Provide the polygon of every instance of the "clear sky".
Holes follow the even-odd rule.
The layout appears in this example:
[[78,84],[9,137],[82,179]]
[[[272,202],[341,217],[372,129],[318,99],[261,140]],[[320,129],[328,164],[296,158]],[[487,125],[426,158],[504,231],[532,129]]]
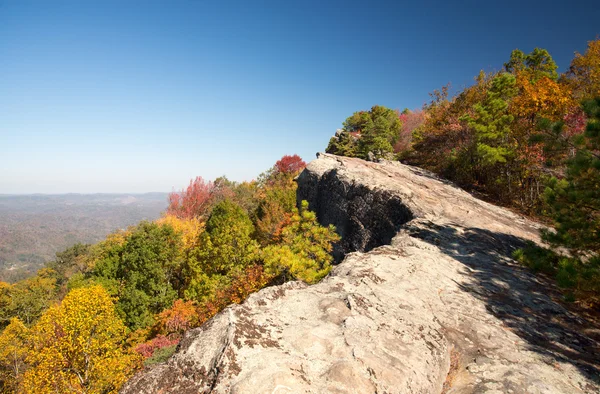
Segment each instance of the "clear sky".
[[584,52],[587,42],[600,35],[600,8],[596,1],[471,1],[245,1],[212,0],[116,1],[0,0],[0,193],[125,192],[168,191],[181,188],[195,175],[210,179],[224,174],[234,180],[249,180],[272,165],[281,155],[297,153],[308,161],[324,149],[331,135],[352,112],[378,104],[400,109],[421,107],[431,91],[451,81],[455,89],[471,84],[478,71],[500,69],[515,47],[528,52],[537,46],[548,49],[562,72],[567,68],[574,51]]

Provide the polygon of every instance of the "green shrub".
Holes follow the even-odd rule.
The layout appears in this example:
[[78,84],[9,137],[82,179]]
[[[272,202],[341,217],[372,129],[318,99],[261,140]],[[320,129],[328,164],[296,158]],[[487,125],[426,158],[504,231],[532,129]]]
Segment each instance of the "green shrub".
[[144,366],[149,366],[163,362],[169,359],[176,351],[177,345],[174,345],[165,347],[156,350],[151,357],[147,358],[144,362]]

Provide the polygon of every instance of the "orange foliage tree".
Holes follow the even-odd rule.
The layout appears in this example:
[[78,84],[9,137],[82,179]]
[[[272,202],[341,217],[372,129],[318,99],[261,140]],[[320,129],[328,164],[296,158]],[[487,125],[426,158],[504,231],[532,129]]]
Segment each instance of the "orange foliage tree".
[[516,115],[530,119],[532,124],[540,117],[546,118],[555,121],[562,120],[565,115],[572,107],[576,107],[576,103],[572,98],[570,89],[565,85],[545,76],[533,81],[532,76],[526,72],[519,72],[516,77],[517,85],[519,93],[512,102],[511,107],[511,111]]
[[202,324],[226,307],[233,303],[241,303],[251,294],[265,287],[273,278],[273,276],[265,272],[261,265],[252,265],[238,273],[234,274],[230,285],[216,291],[214,295],[199,305],[197,309],[198,313],[198,319],[197,324]]
[[174,302],[172,307],[165,310],[160,313],[157,318],[157,322],[155,325],[155,330],[160,334],[168,336],[180,337],[185,331],[196,325],[197,321],[196,305],[191,301],[186,301],[179,299]]

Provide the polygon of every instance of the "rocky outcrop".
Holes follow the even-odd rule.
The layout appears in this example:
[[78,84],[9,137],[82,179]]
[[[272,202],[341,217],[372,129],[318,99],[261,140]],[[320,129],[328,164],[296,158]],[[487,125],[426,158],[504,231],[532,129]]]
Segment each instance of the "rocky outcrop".
[[123,388],[124,393],[549,393],[599,393],[600,325],[564,306],[552,284],[517,265],[511,258],[512,251],[529,240],[538,242],[539,225],[508,211],[484,202],[422,170],[392,162],[374,163],[322,154],[299,176],[299,198],[307,199],[322,223],[336,225],[343,238],[335,253],[346,258],[321,282],[310,287],[296,281],[263,290],[251,296],[244,304],[231,306],[200,328],[189,331],[170,361],[139,373]]

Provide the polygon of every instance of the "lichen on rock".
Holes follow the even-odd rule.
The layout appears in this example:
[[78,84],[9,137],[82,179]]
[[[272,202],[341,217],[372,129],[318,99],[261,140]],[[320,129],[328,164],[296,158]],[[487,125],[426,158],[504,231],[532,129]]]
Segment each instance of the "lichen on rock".
[[340,262],[324,280],[311,287],[297,281],[259,291],[241,305],[232,305],[201,327],[187,332],[176,354],[166,362],[141,372],[123,387],[122,393],[533,393],[600,393],[600,326],[560,304],[554,285],[512,261],[512,251],[528,241],[539,242],[539,225],[509,211],[484,202],[425,171],[393,162],[376,163],[321,154],[298,178],[298,198],[308,200],[322,224],[334,224],[343,237],[335,252]]

